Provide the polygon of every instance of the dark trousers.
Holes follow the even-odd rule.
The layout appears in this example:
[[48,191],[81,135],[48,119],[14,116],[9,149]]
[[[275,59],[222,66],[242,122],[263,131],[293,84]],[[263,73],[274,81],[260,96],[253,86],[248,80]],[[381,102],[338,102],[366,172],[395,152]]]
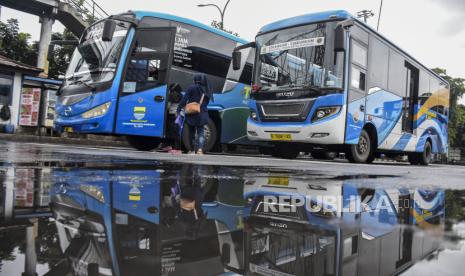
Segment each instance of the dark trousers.
[[204,126],[194,126],[188,125],[189,131],[190,150],[193,151],[201,149],[203,150],[205,141]]

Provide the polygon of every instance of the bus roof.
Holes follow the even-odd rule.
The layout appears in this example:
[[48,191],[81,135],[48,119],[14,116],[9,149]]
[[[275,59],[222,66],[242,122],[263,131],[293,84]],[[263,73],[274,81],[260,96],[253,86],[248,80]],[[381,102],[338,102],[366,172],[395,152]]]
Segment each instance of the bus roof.
[[182,23],[191,25],[208,31],[219,35],[242,44],[249,43],[245,40],[231,34],[212,27],[206,25],[202,23],[189,19],[173,15],[162,13],[157,12],[141,11],[134,11],[136,18],[140,20],[144,17],[154,17],[169,20],[176,21]]
[[368,25],[358,19],[350,13],[344,10],[334,10],[328,11],[321,12],[302,15],[281,20],[268,24],[262,27],[259,32],[258,35],[265,33],[296,26],[331,20],[340,20],[353,19],[383,40],[392,46],[422,67],[430,73],[440,79],[445,83],[449,85],[445,79],[435,72],[421,63],[401,48],[381,34]]
[[301,25],[311,24],[317,22],[325,21],[330,20],[342,20],[351,18],[355,18],[351,14],[346,11],[342,10],[336,10],[332,11],[328,11],[308,14],[307,14],[280,20],[266,25],[260,29],[259,34],[269,32],[294,26]]

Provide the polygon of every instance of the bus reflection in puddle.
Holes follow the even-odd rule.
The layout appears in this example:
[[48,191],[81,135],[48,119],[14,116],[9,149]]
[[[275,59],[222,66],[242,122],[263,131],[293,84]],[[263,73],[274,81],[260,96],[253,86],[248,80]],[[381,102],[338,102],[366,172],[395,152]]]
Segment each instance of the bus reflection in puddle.
[[[396,189],[365,189],[352,184],[348,181],[342,181],[338,184],[323,186],[293,179],[284,185],[274,177],[254,179],[245,189],[248,206],[245,213],[245,232],[247,248],[246,268],[251,274],[266,275],[377,275],[396,274],[406,269],[416,261],[432,254],[440,249],[440,239],[443,233],[445,215],[444,208],[445,192],[440,190],[435,191]],[[291,202],[294,196],[305,202],[291,210],[282,207]],[[314,208],[318,205],[326,208]],[[332,202],[335,206],[327,206]]]
[[[368,189],[351,180],[291,177],[286,174],[239,170],[214,166],[186,165],[163,167],[129,165],[121,168],[92,167],[69,169],[53,169],[55,182],[51,197],[61,248],[74,275],[217,275],[231,272],[250,275],[367,275],[396,274],[406,269],[415,262],[437,252],[443,235],[445,194],[443,190]],[[297,198],[301,201],[279,201],[283,199]],[[325,202],[331,196],[338,200]]]

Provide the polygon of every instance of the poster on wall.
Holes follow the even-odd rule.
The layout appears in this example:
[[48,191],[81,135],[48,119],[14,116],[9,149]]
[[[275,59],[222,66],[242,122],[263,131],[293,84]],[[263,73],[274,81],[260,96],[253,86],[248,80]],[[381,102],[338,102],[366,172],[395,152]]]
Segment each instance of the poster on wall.
[[49,128],[53,127],[53,123],[55,118],[55,107],[57,98],[56,94],[57,90],[45,90],[43,96],[45,95],[47,97],[43,99],[43,112],[41,121],[41,125]]
[[22,91],[21,103],[20,116],[19,125],[24,126],[37,126],[38,124],[40,104],[41,92],[41,88],[23,88]]
[[35,173],[34,169],[26,168],[28,169],[15,169],[15,207],[23,208],[34,207],[34,185]]

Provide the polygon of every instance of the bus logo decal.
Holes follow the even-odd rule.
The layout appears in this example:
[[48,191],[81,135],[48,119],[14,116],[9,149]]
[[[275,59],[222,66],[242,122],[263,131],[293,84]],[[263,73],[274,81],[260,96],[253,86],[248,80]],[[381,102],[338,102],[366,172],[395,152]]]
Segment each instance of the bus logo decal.
[[146,107],[134,107],[134,116],[137,120],[141,120],[145,117],[146,113]]

